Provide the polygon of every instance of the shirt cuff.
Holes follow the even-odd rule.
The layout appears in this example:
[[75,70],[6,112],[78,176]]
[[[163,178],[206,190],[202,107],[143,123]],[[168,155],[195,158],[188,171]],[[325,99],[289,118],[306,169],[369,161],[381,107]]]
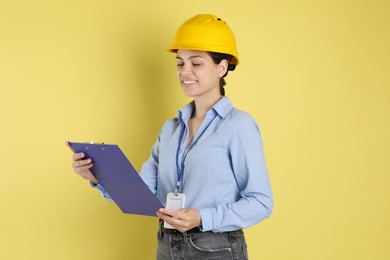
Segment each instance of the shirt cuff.
[[115,203],[114,201],[108,193],[100,183],[96,184],[92,182],[90,182],[90,186],[93,188],[98,190],[104,198],[110,201]]
[[202,224],[200,228],[201,231],[206,232],[204,231],[209,231],[213,230],[213,226],[212,215],[211,210],[207,208],[202,208],[204,209],[199,209],[200,214],[201,216]]
[[91,187],[99,189],[101,187],[100,183],[96,184],[94,182],[90,181],[90,185]]

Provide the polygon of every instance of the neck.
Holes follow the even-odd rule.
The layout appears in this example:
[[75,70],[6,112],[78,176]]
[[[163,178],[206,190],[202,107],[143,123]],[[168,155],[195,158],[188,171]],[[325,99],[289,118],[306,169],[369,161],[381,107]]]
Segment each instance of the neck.
[[200,98],[196,98],[194,99],[195,103],[195,109],[194,113],[192,117],[194,118],[203,119],[208,111],[220,100],[221,100],[223,96],[221,95],[219,95],[212,98],[204,99]]

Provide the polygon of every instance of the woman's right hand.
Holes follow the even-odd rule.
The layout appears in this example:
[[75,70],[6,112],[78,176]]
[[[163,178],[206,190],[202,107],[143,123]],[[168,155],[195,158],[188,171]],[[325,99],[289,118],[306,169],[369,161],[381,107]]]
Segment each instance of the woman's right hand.
[[64,142],[71,150],[74,153],[72,159],[73,160],[72,167],[75,173],[79,175],[83,178],[92,182],[96,184],[98,184],[98,180],[94,177],[90,170],[93,166],[92,160],[90,159],[84,159],[86,154],[82,153],[76,153],[70,145],[68,141]]

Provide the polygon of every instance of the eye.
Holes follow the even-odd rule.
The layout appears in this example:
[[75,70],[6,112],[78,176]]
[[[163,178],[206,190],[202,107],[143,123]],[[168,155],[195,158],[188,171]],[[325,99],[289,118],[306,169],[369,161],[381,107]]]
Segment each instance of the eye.
[[181,67],[185,65],[182,63],[177,63],[177,67]]
[[201,65],[201,63],[193,63],[192,65],[196,67]]

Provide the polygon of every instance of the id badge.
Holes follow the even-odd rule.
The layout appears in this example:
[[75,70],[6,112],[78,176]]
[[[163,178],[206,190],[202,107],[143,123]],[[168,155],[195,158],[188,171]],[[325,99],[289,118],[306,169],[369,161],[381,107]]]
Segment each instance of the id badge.
[[[167,209],[178,210],[185,207],[185,194],[181,193],[176,193],[178,194],[172,193],[168,193],[167,196],[166,203],[166,207]],[[164,223],[164,227],[170,229],[175,229],[171,225],[165,222]]]

